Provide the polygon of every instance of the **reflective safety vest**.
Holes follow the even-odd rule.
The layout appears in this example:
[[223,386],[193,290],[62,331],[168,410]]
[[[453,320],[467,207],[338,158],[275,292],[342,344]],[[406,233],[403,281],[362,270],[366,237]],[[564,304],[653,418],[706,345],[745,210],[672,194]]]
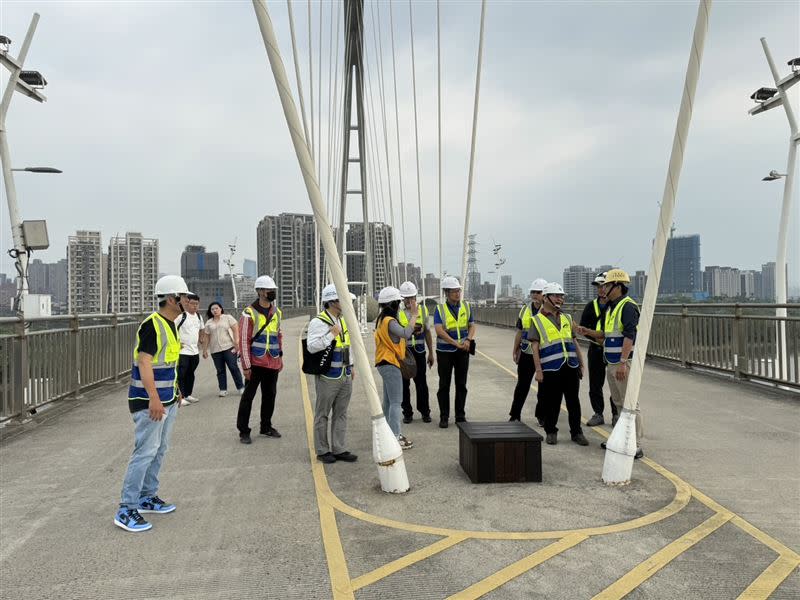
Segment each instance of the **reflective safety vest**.
[[[467,339],[469,326],[469,319],[471,312],[469,302],[461,301],[459,307],[457,320],[453,315],[450,309],[446,306],[446,302],[438,305],[436,309],[446,331],[450,337],[460,343]],[[454,352],[458,349],[441,338],[437,338],[437,351],[450,352]]]
[[242,312],[249,316],[252,322],[253,331],[253,335],[261,331],[258,335],[251,340],[250,348],[252,355],[259,358],[264,356],[268,350],[270,354],[274,359],[280,357],[279,329],[282,317],[282,311],[276,307],[275,312],[266,327],[264,327],[267,317],[257,310],[247,306]]
[[538,312],[533,318],[533,322],[540,337],[539,344],[539,353],[541,366],[543,371],[558,371],[566,362],[570,368],[577,368],[579,364],[572,331],[572,321],[570,317],[564,314],[560,314],[560,328],[556,327],[550,319]]
[[[158,313],[153,313],[143,321],[142,325],[148,321],[152,322],[156,333],[157,349],[152,359],[152,365],[155,383],[159,398],[163,404],[173,401],[176,395],[177,367],[181,345],[179,339],[170,326],[169,322]],[[141,378],[138,362],[140,338],[137,330],[137,338],[133,356],[133,362],[129,392],[129,400],[150,400]]]
[[[596,297],[592,302],[594,313],[597,319],[595,329],[597,331],[602,331],[603,329],[602,325],[603,325],[601,316],[602,312],[600,307],[600,303]],[[603,346],[603,344],[599,342],[592,338],[588,338],[591,344],[598,346]]]
[[533,317],[538,311],[538,309],[533,308],[533,304],[531,303],[523,306],[519,313],[519,317],[522,327],[522,334],[520,344],[520,349],[523,353],[532,354],[533,350],[532,346],[528,340],[528,333],[532,325]]
[[[416,353],[425,354],[425,331],[427,324],[429,314],[428,310],[424,305],[420,305],[420,308],[416,323],[422,326],[423,330],[420,334],[413,334],[411,339],[406,342]],[[398,322],[404,328],[408,326],[408,317],[403,309],[398,310]]]
[[[604,342],[604,355],[605,361],[609,364],[617,364],[621,362],[622,348],[624,340],[622,322],[622,309],[626,304],[631,303],[638,308],[638,305],[628,296],[624,296],[612,310],[606,310],[604,318],[604,324],[603,329],[605,337]],[[629,358],[634,354],[631,352]]]
[[[343,374],[351,375],[351,367],[349,363],[350,335],[345,321],[342,317],[340,321],[342,332],[336,337],[330,369],[327,373],[320,376],[330,379],[337,379],[341,378]],[[336,325],[334,320],[325,310],[316,317],[331,326]]]

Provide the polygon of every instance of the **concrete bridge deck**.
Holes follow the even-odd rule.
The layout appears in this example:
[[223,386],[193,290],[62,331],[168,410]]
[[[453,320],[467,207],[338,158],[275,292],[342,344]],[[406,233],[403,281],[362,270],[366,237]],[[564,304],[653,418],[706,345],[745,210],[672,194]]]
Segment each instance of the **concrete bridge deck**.
[[[405,456],[412,489],[402,497],[381,493],[371,455],[370,423],[363,394],[357,385],[350,411],[349,448],[362,456],[357,463],[324,466],[313,460],[309,445],[313,388],[298,369],[298,338],[304,319],[285,320],[286,366],[281,375],[274,423],[284,436],[280,440],[255,436],[251,447],[238,444],[235,422],[238,395],[218,399],[211,361],[202,361],[196,393],[201,402],[181,409],[162,475],[162,495],[179,506],[172,515],[149,515],[154,529],[134,536],[113,526],[112,519],[133,439],[124,384],[107,385],[79,399],[58,403],[23,426],[5,428],[0,453],[0,598],[534,598],[731,598],[800,598],[800,398],[650,363],[642,389],[646,460],[636,462],[631,486],[609,489],[600,480],[604,452],[598,446],[611,430],[606,426],[584,430],[592,445],[583,448],[569,442],[564,413],[558,446],[543,446],[543,483],[472,485],[458,465],[458,430],[415,421],[403,430],[416,444]],[[479,327],[479,354],[471,362],[467,414],[471,420],[505,420],[514,384],[510,331]],[[522,415],[533,424],[533,393]],[[581,391],[585,417],[590,416],[586,386]],[[435,368],[428,380],[436,390]]]

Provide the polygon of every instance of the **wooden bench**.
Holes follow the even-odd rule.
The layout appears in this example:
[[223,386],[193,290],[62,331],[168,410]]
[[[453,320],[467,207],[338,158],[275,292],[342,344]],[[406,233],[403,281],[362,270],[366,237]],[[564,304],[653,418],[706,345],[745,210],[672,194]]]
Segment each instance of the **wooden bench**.
[[542,482],[541,455],[541,444],[543,437],[522,422],[464,422],[456,424],[460,431],[459,438],[459,456],[460,464],[473,483],[512,482]]

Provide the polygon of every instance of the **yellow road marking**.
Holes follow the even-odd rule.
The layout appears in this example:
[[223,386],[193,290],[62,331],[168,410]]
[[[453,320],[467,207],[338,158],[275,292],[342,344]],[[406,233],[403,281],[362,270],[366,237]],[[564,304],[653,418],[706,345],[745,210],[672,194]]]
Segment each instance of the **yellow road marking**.
[[[327,489],[327,481],[322,463],[316,460],[313,438],[313,413],[311,409],[307,380],[301,370],[300,375],[307,434],[308,445],[320,516],[320,523],[334,600],[350,600],[355,598],[344,553],[336,521],[335,512],[330,503],[326,501],[321,482],[324,482],[324,488]],[[302,364],[302,348],[300,348],[300,364]]]
[[505,584],[509,581],[523,574],[547,560],[584,541],[589,536],[576,534],[571,534],[500,570],[460,592],[450,596],[449,600],[464,600],[478,598]]
[[693,529],[669,544],[638,565],[617,581],[595,596],[593,600],[619,599],[623,597],[632,591],[678,556],[718,529],[733,517],[733,513],[725,512],[716,514]]
[[458,536],[451,536],[440,540],[430,545],[402,557],[368,573],[358,577],[352,580],[352,589],[356,590],[376,582],[394,573],[445,550],[461,542],[466,538]]
[[780,556],[762,572],[760,576],[751,583],[742,593],[738,598],[741,600],[752,600],[769,598],[774,591],[798,566],[798,562],[795,558],[784,556]]

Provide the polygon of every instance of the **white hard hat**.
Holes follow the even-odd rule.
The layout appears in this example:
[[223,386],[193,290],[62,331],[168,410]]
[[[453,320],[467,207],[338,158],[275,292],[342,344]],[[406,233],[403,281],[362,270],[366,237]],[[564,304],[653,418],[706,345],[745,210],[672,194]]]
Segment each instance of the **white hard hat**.
[[155,289],[155,296],[161,296],[187,294],[191,293],[182,277],[175,275],[167,275],[162,277],[156,282]]
[[406,281],[400,285],[399,290],[400,295],[404,298],[412,297],[416,297],[418,293],[418,289],[414,283],[409,281]]
[[541,292],[547,284],[547,280],[540,278],[533,280],[529,289],[529,292]]
[[441,287],[446,290],[451,289],[463,289],[457,278],[452,276],[447,276],[442,279]]
[[386,304],[394,301],[398,301],[402,299],[401,293],[396,287],[389,286],[380,290],[378,298],[378,304]]
[[598,274],[595,278],[592,283],[593,286],[597,286],[605,284],[605,280],[606,272],[605,272]]
[[544,287],[542,291],[544,295],[548,295],[552,294],[557,295],[564,295],[565,293],[561,285],[557,283],[551,282],[552,283],[547,283]]
[[270,276],[262,275],[255,280],[254,289],[277,289],[277,286],[274,281]]
[[[321,302],[329,302],[338,300],[339,298],[335,285],[336,284],[327,284],[323,289],[321,295]],[[356,299],[355,295],[351,293],[351,299]]]

